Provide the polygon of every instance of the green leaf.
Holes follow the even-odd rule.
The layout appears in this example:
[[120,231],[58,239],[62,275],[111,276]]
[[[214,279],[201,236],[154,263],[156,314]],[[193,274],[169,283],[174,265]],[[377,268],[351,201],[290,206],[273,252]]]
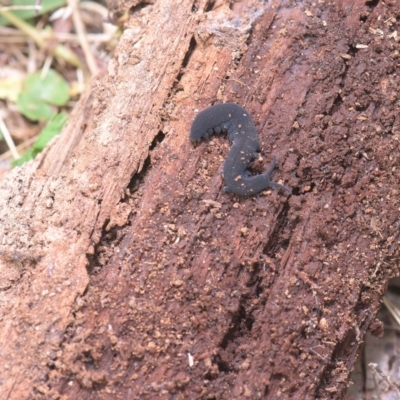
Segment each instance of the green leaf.
[[17,102],[20,112],[29,119],[36,121],[49,119],[53,113],[51,105],[60,106],[65,105],[69,99],[69,89],[68,84],[61,75],[54,70],[50,69],[47,74],[42,80],[41,76],[41,72],[37,72],[28,76],[27,77],[24,82],[23,91],[19,94]]
[[[20,10],[12,11],[12,13],[16,15],[20,18],[25,20],[36,17],[36,16],[44,14],[48,12],[56,9],[63,6],[67,4],[66,0],[41,0],[39,4],[42,6],[40,10]],[[31,6],[36,5],[36,0],[12,0],[10,5],[15,6]],[[0,26],[9,25],[9,22],[4,18],[0,15]]]
[[51,106],[39,100],[36,95],[29,93],[23,92],[18,95],[17,104],[18,108],[21,113],[28,118],[33,121],[43,120],[47,120],[51,118],[51,117],[54,112]]
[[33,149],[37,152],[37,154],[41,152],[52,138],[60,134],[68,118],[68,115],[64,113],[59,113],[54,115],[38,136],[38,138],[33,145]]
[[43,101],[53,105],[62,106],[68,102],[69,98],[69,88],[68,84],[63,77],[51,68],[43,79],[41,77],[41,72],[37,72],[27,77],[24,83],[24,89],[28,92],[34,94]]
[[43,129],[40,133],[32,148],[27,151],[23,156],[18,159],[11,162],[11,167],[19,166],[30,160],[34,159],[45,147],[49,142],[52,138],[60,134],[68,118],[68,115],[64,113],[59,113],[54,115],[48,123]]

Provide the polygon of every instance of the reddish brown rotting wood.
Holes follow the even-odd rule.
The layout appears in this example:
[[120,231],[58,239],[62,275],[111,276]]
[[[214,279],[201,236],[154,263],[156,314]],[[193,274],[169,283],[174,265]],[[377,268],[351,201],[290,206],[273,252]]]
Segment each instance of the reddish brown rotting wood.
[[[37,355],[45,364],[29,376],[38,397],[101,398],[198,398],[211,399],[342,398],[359,344],[375,314],[386,279],[395,273],[398,256],[398,182],[399,140],[397,62],[400,47],[393,35],[400,12],[399,5],[379,3],[372,7],[362,1],[328,4],[276,2],[267,5],[246,42],[246,29],[238,36],[238,20],[231,20],[228,9],[209,10],[200,17],[189,56],[179,58],[185,69],[175,75],[180,81],[165,83],[163,118],[161,127],[148,119],[149,130],[140,147],[131,145],[118,130],[121,124],[126,135],[133,126],[126,127],[113,111],[122,96],[115,88],[118,80],[133,82],[132,70],[110,66],[110,74],[94,92],[94,119],[67,166],[62,171],[71,191],[64,204],[55,196],[57,223],[64,227],[63,215],[82,237],[67,236],[70,244],[74,239],[80,245],[70,250],[70,257],[81,255],[78,265],[69,264],[70,276],[80,276],[86,253],[90,253],[90,285],[75,305],[68,330],[63,316],[52,352]],[[196,146],[188,141],[188,132],[196,111],[218,101],[236,101],[248,109],[256,122],[263,145],[262,158],[253,169],[264,171],[275,153],[279,164],[273,176],[286,182],[295,192],[291,197],[272,190],[254,198],[242,199],[223,193],[220,168],[229,148],[226,138],[215,137]],[[108,134],[118,147],[110,156],[94,147],[109,139],[99,127],[99,120],[106,124]],[[152,5],[148,26],[156,26],[164,3]],[[28,263],[22,283],[29,282],[44,261],[39,260],[35,269]],[[96,187],[81,190],[86,172],[95,178]],[[31,339],[30,354],[49,345],[31,344],[44,333],[41,329]],[[87,286],[74,280],[67,291],[72,296]],[[117,60],[124,60],[131,43],[123,40]],[[128,177],[143,163],[147,169],[129,183]],[[83,209],[75,205],[86,204],[87,214],[71,218]],[[136,147],[141,152],[130,165],[128,161]],[[127,185],[130,190],[117,206],[119,196]],[[11,395],[25,386],[15,381]],[[383,30],[384,37],[374,34],[370,28]],[[91,225],[78,224],[93,215]],[[177,20],[186,10],[175,9]],[[138,128],[130,139],[139,141]],[[71,310],[72,301],[65,301],[65,308]],[[54,230],[54,217],[46,223]],[[13,308],[9,316],[19,321]],[[19,373],[33,363],[25,362]],[[50,285],[45,273],[40,278]],[[148,160],[146,152],[153,140]],[[237,52],[231,38],[236,38]]]
[[[72,305],[83,295],[89,281],[87,271],[88,257],[93,251],[133,174],[141,170],[152,142],[161,124],[161,111],[189,46],[194,21],[191,2],[174,3],[163,1],[146,11],[152,22],[151,32],[147,32],[146,24],[132,26],[124,32],[115,57],[108,67],[107,76],[93,80],[93,86],[79,103],[64,133],[57,143],[35,162],[13,171],[0,184],[0,250],[2,271],[6,270],[10,283],[5,282],[0,300],[2,325],[0,332],[0,362],[2,366],[0,373],[0,398],[19,399],[41,396],[49,398],[52,393],[46,382],[57,360],[66,328],[77,318],[72,313]],[[11,262],[12,254],[24,254],[25,261]],[[175,38],[171,42],[163,38]]]
[[[383,221],[379,233],[372,231],[364,216],[374,214],[394,214],[397,204],[393,197],[394,170],[385,175],[385,160],[369,152],[385,147],[395,163],[397,147],[396,136],[375,129],[381,117],[365,116],[360,104],[384,101],[387,92],[360,91],[374,80],[386,80],[395,58],[377,68],[370,62],[377,40],[360,22],[369,11],[369,25],[399,11],[383,6],[372,11],[361,2],[352,4],[352,9],[342,2],[345,11],[332,6],[324,9],[268,9],[255,25],[249,46],[238,66],[229,67],[228,78],[221,81],[224,59],[214,57],[215,48],[208,42],[206,58],[204,49],[195,48],[171,102],[175,104],[174,119],[164,122],[165,140],[150,153],[151,167],[132,201],[138,210],[119,245],[125,254],[114,256],[108,250],[113,237],[105,238],[100,272],[93,278],[87,315],[96,311],[102,323],[89,322],[86,344],[97,357],[91,361],[98,371],[107,371],[108,382],[97,383],[80,358],[82,351],[76,351],[74,360],[64,364],[79,378],[72,388],[61,386],[61,393],[90,398],[90,390],[80,388],[83,381],[107,398],[106,389],[137,398],[169,397],[170,393],[190,398],[338,398],[343,394],[358,346],[379,304],[378,300],[385,281],[394,272],[381,259],[397,256],[396,247],[385,254],[384,242],[390,237],[392,220]],[[263,142],[263,161],[256,168],[263,171],[274,153],[281,163],[275,175],[288,180],[295,193],[289,200],[276,191],[250,200],[223,194],[219,170],[229,147],[225,138],[214,138],[195,147],[187,139],[194,108],[206,108],[212,101],[236,100],[249,109],[257,122]],[[370,50],[357,50],[352,43],[359,40],[371,43]],[[374,171],[381,162],[378,184],[372,187],[370,171]],[[114,288],[104,309],[98,286],[107,294]],[[385,44],[388,54],[397,49],[397,42],[388,40]],[[381,196],[392,198],[393,204],[381,204]],[[364,80],[360,82],[359,65],[363,65]],[[107,322],[112,328],[112,335],[103,328]],[[194,367],[189,367],[189,354],[193,357]]]

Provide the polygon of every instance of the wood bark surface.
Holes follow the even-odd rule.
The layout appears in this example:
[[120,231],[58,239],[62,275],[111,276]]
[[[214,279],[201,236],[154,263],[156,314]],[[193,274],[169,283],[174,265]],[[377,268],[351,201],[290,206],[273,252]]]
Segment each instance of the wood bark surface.
[[[278,399],[342,398],[359,348],[368,328],[378,334],[382,325],[374,319],[387,279],[398,274],[399,236],[399,50],[398,35],[400,7],[395,1],[283,1],[238,3],[159,0],[149,5],[132,3],[132,12],[115,55],[103,77],[95,78],[76,107],[63,134],[34,162],[13,170],[0,182],[0,365],[0,398],[11,399]],[[226,137],[214,136],[198,145],[189,142],[188,133],[196,112],[222,101],[234,101],[246,108],[256,123],[262,145],[261,158],[253,167],[255,173],[267,170],[274,154],[279,162],[272,178],[293,189],[292,196],[271,189],[249,199],[224,193],[220,170],[230,146]]]

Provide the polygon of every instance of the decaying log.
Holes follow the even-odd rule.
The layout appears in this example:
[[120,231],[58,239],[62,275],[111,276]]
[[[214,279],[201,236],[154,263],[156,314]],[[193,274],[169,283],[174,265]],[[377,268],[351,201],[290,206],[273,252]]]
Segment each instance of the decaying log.
[[[159,0],[153,4],[134,7],[116,53],[104,77],[97,77],[79,102],[63,134],[39,159],[9,173],[0,185],[0,322],[0,397],[10,399],[52,398],[75,399],[214,399],[341,398],[349,382],[349,375],[367,329],[379,333],[381,326],[374,318],[388,277],[398,274],[399,224],[399,81],[398,76],[400,6],[393,1],[296,2],[275,0],[265,3],[234,4]],[[198,145],[189,142],[188,131],[197,111],[223,101],[237,102],[248,110],[256,124],[262,144],[261,159],[252,167],[255,173],[266,171],[274,154],[279,161],[273,178],[292,188],[292,196],[272,189],[249,199],[224,193],[220,170],[230,146],[226,137],[214,136]]]

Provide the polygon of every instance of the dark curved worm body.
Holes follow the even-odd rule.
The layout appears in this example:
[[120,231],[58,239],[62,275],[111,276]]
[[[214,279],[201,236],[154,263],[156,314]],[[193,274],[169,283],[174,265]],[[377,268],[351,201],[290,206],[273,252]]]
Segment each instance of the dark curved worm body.
[[251,176],[247,168],[251,166],[253,160],[258,157],[258,153],[260,150],[260,144],[256,128],[252,119],[246,110],[240,106],[234,103],[222,103],[210,107],[197,115],[192,125],[190,135],[190,139],[194,141],[199,141],[203,138],[207,138],[212,134],[226,132],[232,145],[223,167],[223,173],[226,185],[223,189],[227,192],[231,192],[243,196],[250,196],[255,195],[269,187],[284,190],[290,194],[290,189],[269,180],[276,163],[276,159],[274,155],[272,166],[263,174]]

